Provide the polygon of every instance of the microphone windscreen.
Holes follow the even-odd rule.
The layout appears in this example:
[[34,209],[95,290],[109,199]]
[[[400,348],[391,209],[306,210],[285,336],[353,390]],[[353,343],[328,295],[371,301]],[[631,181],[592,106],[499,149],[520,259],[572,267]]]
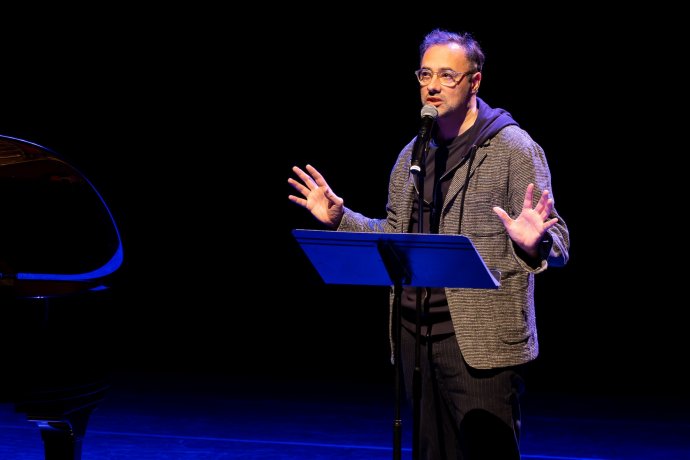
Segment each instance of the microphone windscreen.
[[438,115],[438,110],[432,105],[427,104],[422,107],[421,112],[421,117],[429,117],[435,119]]

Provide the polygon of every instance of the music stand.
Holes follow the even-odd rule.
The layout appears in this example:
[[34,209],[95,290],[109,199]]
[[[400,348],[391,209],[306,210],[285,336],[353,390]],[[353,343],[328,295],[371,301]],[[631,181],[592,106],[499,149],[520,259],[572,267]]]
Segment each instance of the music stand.
[[[400,416],[401,403],[400,374],[401,295],[403,286],[497,289],[500,283],[486,265],[469,238],[461,235],[402,233],[374,233],[329,231],[294,229],[293,235],[325,283],[336,284],[394,286],[394,323],[395,343],[394,351],[395,383],[394,460],[401,460],[401,430],[402,424]],[[413,443],[417,443],[418,403],[418,391],[413,389],[415,407],[413,421]],[[412,386],[418,385],[416,375]],[[419,339],[416,344],[419,349]]]

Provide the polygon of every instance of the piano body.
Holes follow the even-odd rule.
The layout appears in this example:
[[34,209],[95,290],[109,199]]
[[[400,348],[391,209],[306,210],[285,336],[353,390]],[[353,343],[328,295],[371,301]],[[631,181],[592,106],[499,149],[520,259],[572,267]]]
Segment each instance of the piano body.
[[85,355],[91,355],[106,345],[103,332],[103,304],[109,302],[114,275],[122,265],[123,253],[119,231],[109,209],[96,189],[76,168],[55,152],[26,140],[0,135],[0,354],[0,402],[11,402],[17,412],[26,414],[27,421],[37,423],[44,446],[45,460],[77,460],[81,458],[82,442],[90,414],[106,394],[108,386],[108,360],[86,359]]

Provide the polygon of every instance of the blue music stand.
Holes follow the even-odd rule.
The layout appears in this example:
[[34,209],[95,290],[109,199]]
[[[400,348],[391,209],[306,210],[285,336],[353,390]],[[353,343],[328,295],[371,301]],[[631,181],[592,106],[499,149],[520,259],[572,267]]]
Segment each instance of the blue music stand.
[[[403,286],[485,289],[498,289],[500,274],[488,268],[468,237],[460,235],[401,233],[376,233],[311,230],[296,229],[291,232],[326,284],[371,285],[394,286],[394,323],[395,342],[400,344],[401,314],[400,301]],[[394,353],[396,402],[394,428],[394,460],[401,459],[402,423],[400,416],[401,398],[399,346],[395,346]],[[418,423],[419,390],[413,389],[415,399],[414,422],[415,443]],[[417,358],[419,354],[419,325],[417,335]],[[417,387],[419,378],[416,374],[412,384]],[[413,454],[416,455],[417,449],[413,447]]]

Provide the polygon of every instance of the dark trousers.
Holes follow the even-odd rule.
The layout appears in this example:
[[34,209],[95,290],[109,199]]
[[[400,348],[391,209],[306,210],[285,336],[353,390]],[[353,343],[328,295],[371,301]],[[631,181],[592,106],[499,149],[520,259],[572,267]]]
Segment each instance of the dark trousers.
[[[519,447],[520,426],[521,420],[519,398],[524,386],[520,368],[505,368],[489,370],[478,370],[467,365],[461,353],[454,334],[421,340],[420,367],[420,408],[418,424],[418,460],[511,460],[520,458]],[[403,328],[401,336],[401,365],[407,398],[412,409],[413,390],[412,386],[415,364],[415,335]]]

